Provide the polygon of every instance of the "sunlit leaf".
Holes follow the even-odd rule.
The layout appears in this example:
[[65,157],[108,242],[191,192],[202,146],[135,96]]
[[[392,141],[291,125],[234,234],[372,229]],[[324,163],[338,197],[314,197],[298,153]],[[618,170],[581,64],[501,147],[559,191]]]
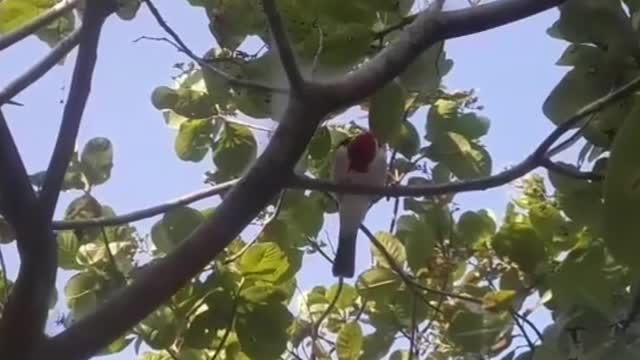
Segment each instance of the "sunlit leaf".
[[339,360],[354,360],[358,359],[363,347],[363,336],[361,326],[356,322],[350,322],[343,326],[338,334],[336,345],[336,349]]

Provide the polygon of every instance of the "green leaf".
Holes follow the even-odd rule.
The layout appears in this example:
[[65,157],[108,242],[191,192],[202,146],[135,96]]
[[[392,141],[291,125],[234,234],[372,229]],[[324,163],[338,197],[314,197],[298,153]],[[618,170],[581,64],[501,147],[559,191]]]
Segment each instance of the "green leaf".
[[608,314],[614,311],[616,283],[607,276],[606,265],[606,256],[602,247],[595,244],[589,244],[586,251],[580,248],[576,248],[570,252],[556,271],[551,275],[549,280],[554,300],[563,311],[568,311],[575,306],[581,306],[601,314]]
[[[335,305],[338,309],[346,309],[353,305],[358,296],[356,289],[352,286],[348,284],[343,284],[341,291]],[[331,302],[336,297],[337,293],[339,287],[338,284],[333,284],[329,289],[326,294],[327,301]]]
[[119,0],[119,7],[116,13],[119,18],[123,20],[130,20],[134,19],[141,5],[141,0]]
[[285,305],[277,302],[266,305],[254,307],[249,313],[239,315],[236,321],[235,328],[243,352],[252,359],[278,359],[285,350],[288,338],[287,329],[291,324],[293,317]]
[[270,242],[262,242],[250,246],[245,252],[239,260],[238,269],[243,276],[249,279],[253,279],[277,283],[285,279],[283,277],[287,271],[290,265],[285,254],[276,243]]
[[339,360],[358,360],[363,347],[363,336],[361,326],[356,322],[351,322],[344,325],[339,332],[336,341],[336,350]]
[[394,137],[389,140],[389,143],[392,148],[398,150],[398,152],[408,159],[410,159],[417,154],[420,147],[420,137],[414,125],[408,121],[403,121],[401,125],[399,130]]
[[158,86],[152,91],[151,98],[152,105],[159,110],[169,109],[173,109],[176,105],[179,99],[178,94],[176,90],[166,86]]
[[0,34],[5,34],[19,28],[33,20],[54,5],[57,2],[53,0],[5,0],[0,3]]
[[6,221],[4,217],[0,216],[0,244],[6,244],[11,243],[14,239],[15,241],[15,232],[11,224],[10,224]]
[[331,150],[331,133],[327,126],[323,126],[318,129],[313,137],[310,142],[308,148],[308,153],[311,158],[315,160],[322,160],[328,155]]
[[[182,87],[175,90],[175,96],[178,98],[170,109],[182,116],[193,119],[212,117],[215,113],[212,101],[207,92]],[[156,105],[164,105],[171,104],[173,99],[172,95],[165,96],[166,103],[161,102]],[[154,99],[152,93],[152,102]]]
[[113,147],[109,139],[101,137],[90,139],[85,145],[82,151],[80,159],[83,171],[90,185],[99,185],[104,183],[110,178],[113,165]]
[[507,311],[512,309],[512,305],[516,299],[517,291],[509,290],[501,290],[494,292],[488,293],[482,298],[483,303],[482,305],[483,309],[493,312]]
[[463,213],[460,217],[457,224],[457,228],[459,239],[469,245],[477,243],[479,241],[483,241],[488,239],[496,233],[496,225],[493,214],[486,210],[481,210],[477,212],[469,211]]
[[162,306],[144,319],[136,328],[137,331],[151,348],[157,350],[165,349],[172,345],[178,335],[178,322],[172,310],[167,306]]
[[94,310],[97,304],[97,298],[96,293],[99,289],[102,280],[96,273],[85,271],[76,274],[70,278],[65,286],[64,290],[67,301],[67,305],[71,310],[75,320],[81,319],[83,317]]
[[360,296],[376,301],[384,301],[390,297],[398,288],[402,284],[401,280],[396,273],[389,269],[385,268],[373,268],[366,271],[359,276],[356,283],[356,288]]
[[491,175],[492,163],[490,155],[484,147],[475,143],[469,141],[461,135],[454,132],[446,132],[441,136],[433,140],[432,145],[428,147],[427,156],[431,159],[435,161],[444,163],[452,172],[456,177],[462,180],[466,180]]
[[423,217],[419,217],[414,215],[403,215],[398,220],[398,224],[396,232],[396,236],[402,241],[406,250],[406,256],[407,262],[412,271],[416,272],[425,266],[433,253],[437,237],[435,230],[432,224]]
[[167,254],[169,253],[201,224],[204,219],[203,215],[198,211],[189,207],[180,207],[169,210],[163,217],[163,218],[154,224],[151,229],[151,238],[157,249]]
[[365,336],[363,340],[363,352],[361,358],[363,360],[382,360],[388,353],[395,340],[393,332],[388,332],[379,330],[375,330],[374,332]]
[[435,90],[439,87],[443,77],[448,74],[453,66],[453,61],[446,58],[446,51],[444,51],[444,44],[440,42],[431,46],[418,57],[412,64],[408,66],[400,76],[400,80],[403,86],[412,91],[422,93],[427,93]]
[[522,271],[529,273],[534,273],[537,266],[546,259],[546,251],[544,243],[538,237],[536,232],[529,224],[523,223],[513,223],[511,224],[505,224],[493,238],[491,244],[494,249],[499,256],[507,257],[518,265]]
[[[379,232],[375,234],[376,238],[384,248],[395,264],[397,266],[403,267],[407,257],[404,246],[397,238],[390,234],[385,232]],[[391,264],[389,264],[386,257],[376,246],[372,246],[372,255],[374,256],[376,265],[388,268],[392,268]]]
[[461,104],[454,100],[438,99],[430,108],[427,115],[426,131],[427,129],[426,139],[432,142],[443,136],[448,132],[452,132],[462,136],[468,140],[473,140],[482,137],[488,132],[490,125],[490,121],[488,118],[478,115],[474,112],[463,113],[460,108]]
[[73,231],[67,230],[62,231],[58,231],[56,237],[58,248],[57,252],[58,256],[58,266],[66,270],[80,270],[82,267],[76,262],[76,257],[79,247],[79,241]]
[[179,127],[179,132],[176,138],[175,145],[175,150],[177,155],[181,160],[186,161],[199,162],[204,158],[210,149],[211,137],[214,127],[209,119],[192,119],[181,123]]
[[447,330],[447,335],[450,340],[465,352],[472,353],[479,353],[484,351],[491,344],[493,339],[500,333],[501,329],[493,324],[491,324],[490,318],[486,318],[483,314],[478,314],[465,310],[455,313]]
[[386,143],[395,137],[401,129],[401,123],[404,119],[405,105],[405,92],[397,82],[392,81],[373,95],[370,100],[369,109],[369,128],[378,138],[381,142]]
[[636,255],[640,248],[637,237],[640,232],[640,223],[637,219],[637,215],[640,210],[640,160],[637,154],[640,150],[638,138],[640,131],[640,107],[636,107],[634,111],[626,118],[613,143],[607,167],[608,172],[604,182],[604,225],[605,243],[616,259],[631,267],[635,271],[640,270]]
[[[229,321],[228,317],[230,313],[226,313],[223,315],[217,308],[214,312],[210,310],[200,313],[190,322],[184,334],[184,341],[187,346],[197,349],[210,348],[215,339],[218,330],[223,329],[228,325]],[[231,296],[227,300],[232,301]]]
[[257,144],[253,134],[248,127],[236,124],[226,123],[219,137],[214,144],[213,160],[219,171],[227,177],[235,177],[241,175],[242,173],[256,157],[257,153]]

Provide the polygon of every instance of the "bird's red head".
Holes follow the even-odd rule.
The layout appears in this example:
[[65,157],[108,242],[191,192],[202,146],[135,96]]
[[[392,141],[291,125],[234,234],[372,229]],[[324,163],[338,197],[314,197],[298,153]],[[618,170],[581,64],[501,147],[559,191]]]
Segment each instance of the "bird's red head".
[[347,149],[349,160],[349,168],[359,172],[367,172],[370,164],[375,158],[377,151],[377,141],[374,135],[370,132],[364,132],[354,137],[347,145]]

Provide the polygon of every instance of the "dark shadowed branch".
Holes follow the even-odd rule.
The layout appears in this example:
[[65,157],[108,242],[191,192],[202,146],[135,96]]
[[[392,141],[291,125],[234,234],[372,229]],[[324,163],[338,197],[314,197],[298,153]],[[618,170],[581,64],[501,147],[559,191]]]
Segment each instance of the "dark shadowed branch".
[[15,230],[19,255],[21,260],[18,276],[4,308],[0,324],[0,352],[3,358],[24,358],[25,353],[32,349],[34,344],[42,339],[51,292],[54,286],[57,267],[55,247],[48,225],[39,208],[36,196],[30,184],[26,170],[2,112],[0,110],[0,174],[10,174],[10,176],[0,176],[0,211]]
[[0,51],[4,50],[28,36],[33,34],[42,28],[48,25],[65,14],[70,11],[75,7],[79,0],[64,0],[51,7],[50,9],[27,24],[4,36],[0,37]]
[[278,11],[274,0],[262,0],[263,4],[264,10],[269,26],[271,32],[272,46],[275,44],[277,51],[286,74],[291,88],[294,93],[301,93],[304,83],[304,79],[303,79],[296,61],[294,53],[283,25],[282,20]]
[[67,168],[74,151],[77,136],[81,121],[90,92],[93,74],[96,64],[98,43],[102,27],[106,18],[117,9],[117,3],[113,1],[103,1],[93,0],[88,2],[83,18],[83,22],[80,31],[80,41],[77,59],[72,77],[68,100],[65,106],[59,132],[52,156],[48,166],[39,201],[46,217],[52,219]]
[[34,83],[43,76],[71,51],[77,45],[80,40],[80,28],[78,28],[67,37],[57,44],[46,56],[17,78],[8,84],[5,88],[0,91],[0,106],[7,103],[25,89]]
[[186,44],[182,39],[168,24],[151,0],[143,0],[162,29],[170,35],[174,42],[173,44],[178,50],[186,55],[194,61],[200,66],[209,70],[220,76],[230,84],[252,89],[272,92],[277,93],[288,93],[288,89],[279,88],[253,81],[240,79],[236,78],[222,70],[214,66],[194,53]]
[[105,218],[100,218],[72,221],[53,221],[53,229],[59,230],[68,229],[81,229],[90,227],[109,226],[121,225],[127,223],[141,220],[162,214],[174,208],[187,205],[197,201],[218,195],[227,191],[239,181],[233,180],[202,190],[192,193],[159,205],[113,217]]
[[12,176],[1,178],[12,183],[1,186],[3,205],[7,199],[7,213],[16,230],[16,236],[20,252],[21,262],[15,286],[11,294],[3,315],[0,331],[0,351],[5,358],[28,359],[44,339],[43,330],[55,281],[57,268],[57,257],[55,237],[51,231],[51,220],[68,163],[74,148],[77,131],[87,97],[89,92],[99,34],[106,17],[117,9],[116,3],[99,0],[91,0],[84,13],[83,23],[79,30],[80,48],[72,82],[69,98],[65,109],[60,133],[46,177],[41,197],[36,198],[5,121],[0,121],[3,133],[1,166],[10,166],[14,171],[1,171]]

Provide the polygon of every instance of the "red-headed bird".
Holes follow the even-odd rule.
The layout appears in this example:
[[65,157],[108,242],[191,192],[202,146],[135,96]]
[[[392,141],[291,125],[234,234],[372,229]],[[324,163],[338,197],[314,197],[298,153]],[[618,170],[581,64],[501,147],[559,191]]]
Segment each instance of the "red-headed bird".
[[[370,132],[365,132],[346,140],[336,149],[333,176],[335,183],[350,183],[370,185],[384,185],[387,171],[386,148],[379,144],[375,136]],[[344,277],[349,278],[353,277],[355,269],[356,240],[359,227],[363,221],[370,206],[375,197],[370,195],[338,194],[339,208],[339,219],[340,225],[338,246],[333,266],[333,275],[337,277]]]

